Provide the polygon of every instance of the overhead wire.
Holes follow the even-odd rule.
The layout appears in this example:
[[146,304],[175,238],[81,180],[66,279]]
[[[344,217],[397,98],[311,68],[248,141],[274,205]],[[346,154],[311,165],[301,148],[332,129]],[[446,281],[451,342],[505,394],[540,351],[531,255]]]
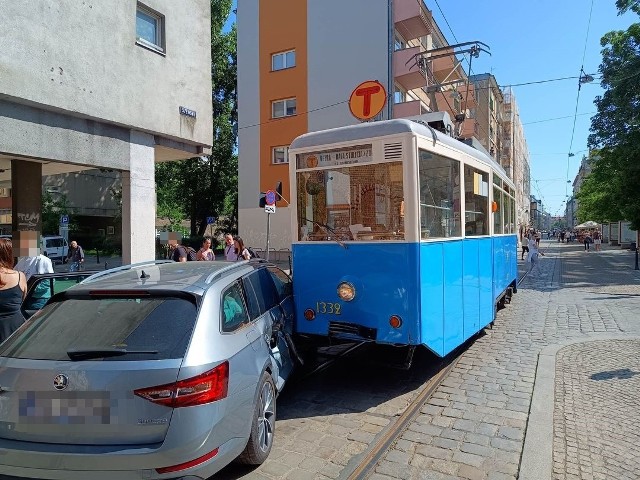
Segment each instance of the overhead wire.
[[584,75],[586,75],[584,71],[584,64],[588,44],[589,34],[593,10],[594,0],[591,0],[591,4],[587,26],[587,30],[585,38],[583,53],[580,72],[580,77],[578,80],[578,89],[576,97],[576,101],[573,124],[569,149],[567,156],[567,168],[566,179],[567,183],[565,186],[565,195],[568,199],[568,188],[570,164],[570,158],[574,155],[571,150],[572,150],[576,124],[578,113],[577,115],[581,89],[581,82]]

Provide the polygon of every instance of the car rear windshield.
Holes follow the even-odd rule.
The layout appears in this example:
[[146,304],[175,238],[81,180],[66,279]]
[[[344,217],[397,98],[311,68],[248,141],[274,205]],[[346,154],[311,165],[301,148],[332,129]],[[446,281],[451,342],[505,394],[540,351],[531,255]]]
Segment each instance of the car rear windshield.
[[95,297],[73,297],[63,296],[59,301],[51,303],[28,321],[0,347],[0,356],[12,358],[69,361],[69,351],[78,350],[94,351],[121,349],[121,355],[93,356],[90,360],[119,361],[175,359],[183,357],[193,330],[197,314],[195,300],[166,296],[134,298],[105,296]]

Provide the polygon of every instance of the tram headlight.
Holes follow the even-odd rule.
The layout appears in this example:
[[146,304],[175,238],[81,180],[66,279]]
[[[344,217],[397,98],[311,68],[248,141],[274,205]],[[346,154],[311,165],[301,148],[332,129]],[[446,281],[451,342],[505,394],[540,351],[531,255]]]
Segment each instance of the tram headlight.
[[355,287],[351,283],[347,282],[342,282],[337,286],[337,291],[338,297],[344,301],[351,301],[355,298],[356,292]]

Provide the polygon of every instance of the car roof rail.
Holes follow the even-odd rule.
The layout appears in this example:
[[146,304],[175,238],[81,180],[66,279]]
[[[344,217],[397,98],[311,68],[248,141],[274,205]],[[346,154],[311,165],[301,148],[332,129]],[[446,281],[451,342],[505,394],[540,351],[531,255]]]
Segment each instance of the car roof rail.
[[157,265],[169,263],[176,263],[172,260],[168,260],[165,259],[161,260],[157,260],[142,262],[131,264],[125,265],[96,273],[84,279],[82,283],[88,282],[103,277],[117,273],[129,270],[140,267]]
[[234,269],[238,267],[239,265],[243,265],[249,262],[245,260],[243,261],[236,261],[208,275],[204,282],[209,285],[213,280]]

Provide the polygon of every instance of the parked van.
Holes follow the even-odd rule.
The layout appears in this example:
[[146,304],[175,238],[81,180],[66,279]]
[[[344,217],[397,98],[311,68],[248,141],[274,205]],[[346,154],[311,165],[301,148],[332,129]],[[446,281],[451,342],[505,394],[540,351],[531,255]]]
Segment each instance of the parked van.
[[67,257],[68,251],[68,244],[64,237],[60,236],[44,236],[41,240],[42,251],[44,255],[45,255],[53,260],[59,260],[62,262]]

